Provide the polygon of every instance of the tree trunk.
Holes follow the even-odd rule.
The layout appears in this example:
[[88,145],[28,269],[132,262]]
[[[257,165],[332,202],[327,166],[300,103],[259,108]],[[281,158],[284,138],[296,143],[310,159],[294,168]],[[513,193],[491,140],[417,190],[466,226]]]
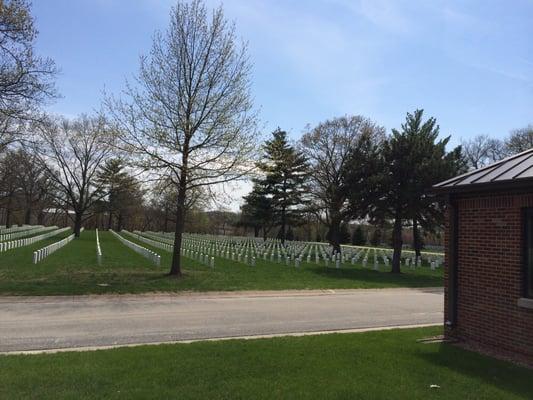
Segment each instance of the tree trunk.
[[78,212],[75,213],[74,227],[74,231],[75,237],[79,237],[82,223],[82,213]]
[[[186,162],[184,159],[184,166],[181,173],[179,189],[178,190],[176,213],[176,219],[174,243],[174,248],[170,272],[169,275],[177,277],[181,276],[181,247],[182,239],[185,223],[185,215],[186,211],[185,206],[187,182],[186,166]],[[184,149],[184,153],[186,154],[186,149]]]
[[117,230],[119,233],[122,229],[123,223],[123,216],[121,212],[119,212],[117,222]]
[[32,209],[31,207],[27,207],[25,211],[25,214],[24,223],[28,225],[31,223],[31,219]]
[[395,218],[392,237],[393,241],[393,253],[392,266],[391,273],[401,273],[401,255],[403,243],[402,236],[402,220],[398,212]]
[[341,222],[340,218],[334,217],[331,220],[329,231],[329,242],[330,244],[333,248],[333,252],[338,253],[340,253],[341,249],[340,244],[340,228]]
[[40,210],[37,216],[37,224],[40,225],[44,225],[45,215],[45,214],[44,210]]
[[257,237],[255,238],[259,237],[260,229],[260,227],[258,226],[254,226],[254,237]]
[[164,232],[167,232],[168,230],[168,220],[169,220],[168,216],[169,212],[168,207],[165,207],[164,216]]
[[107,225],[107,230],[112,229],[112,220],[113,214],[111,210],[109,210]]
[[10,228],[11,226],[11,211],[8,207],[8,209],[6,209],[6,222],[5,224],[6,228]]
[[8,199],[6,207],[6,224],[5,222],[6,228],[10,228],[12,224],[11,219],[12,211],[11,207],[12,201],[11,196],[9,196]]
[[281,223],[280,232],[279,237],[280,235],[281,243],[284,244],[285,242],[285,238],[286,220],[286,216],[285,207],[282,208],[281,217]]
[[413,219],[413,248],[415,252],[417,258],[421,258],[422,241],[421,243],[420,233],[418,227],[418,223],[417,218]]

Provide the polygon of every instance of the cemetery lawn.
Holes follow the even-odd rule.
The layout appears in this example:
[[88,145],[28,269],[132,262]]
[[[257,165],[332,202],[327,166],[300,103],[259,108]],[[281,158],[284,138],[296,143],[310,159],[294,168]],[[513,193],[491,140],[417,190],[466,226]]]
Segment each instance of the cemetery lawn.
[[54,399],[72,398],[81,399],[135,399],[158,398],[201,399],[300,399],[304,398],[383,399],[527,399],[533,398],[533,370],[490,358],[447,344],[422,344],[416,340],[441,333],[442,327],[416,329],[249,340],[235,340],[135,347],[106,350],[49,354],[0,356],[0,398],[8,399],[25,398]]
[[[63,295],[125,293],[200,291],[275,290],[308,289],[344,289],[410,287],[430,287],[443,286],[442,268],[432,271],[428,266],[412,270],[403,266],[404,273],[398,276],[388,273],[390,267],[380,265],[380,271],[372,271],[372,264],[364,268],[360,265],[345,265],[339,269],[304,262],[299,269],[268,261],[258,260],[255,267],[216,257],[214,270],[191,259],[182,258],[183,275],[179,280],[166,276],[171,260],[171,253],[137,242],[161,255],[161,266],[157,267],[147,259],[125,246],[109,232],[99,232],[103,256],[101,266],[97,264],[95,231],[84,231],[79,239],[74,240],[36,265],[32,264],[32,252],[71,234],[67,232],[28,246],[0,253],[0,295]],[[124,235],[128,239],[135,242],[130,236]]]

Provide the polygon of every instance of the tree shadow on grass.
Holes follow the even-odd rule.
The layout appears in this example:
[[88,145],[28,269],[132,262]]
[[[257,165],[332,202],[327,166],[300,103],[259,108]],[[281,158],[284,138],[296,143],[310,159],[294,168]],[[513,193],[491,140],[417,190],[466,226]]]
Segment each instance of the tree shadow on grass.
[[512,363],[496,359],[470,351],[461,348],[455,345],[446,343],[441,343],[437,352],[420,353],[416,355],[424,360],[442,368],[446,368],[454,372],[483,382],[484,385],[491,386],[527,399],[533,399],[533,369],[518,366]]
[[323,277],[356,281],[374,284],[384,284],[399,287],[437,287],[443,285],[443,278],[438,276],[425,275],[409,273],[393,274],[389,272],[360,269],[353,268],[349,269],[343,268],[338,269],[330,267],[318,266],[314,266],[306,268],[310,271]]

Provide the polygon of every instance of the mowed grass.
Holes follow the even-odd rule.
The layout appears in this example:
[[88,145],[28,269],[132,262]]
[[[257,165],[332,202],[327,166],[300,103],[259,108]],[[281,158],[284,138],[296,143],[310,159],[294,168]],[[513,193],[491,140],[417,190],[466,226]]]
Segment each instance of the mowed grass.
[[[179,279],[166,276],[171,260],[171,253],[139,243],[161,255],[161,267],[157,267],[148,260],[122,244],[108,232],[100,232],[101,247],[103,252],[102,265],[97,265],[95,231],[84,231],[81,236],[36,265],[32,264],[32,251],[58,240],[68,233],[22,248],[0,253],[0,294],[29,295],[62,295],[83,294],[197,291],[274,290],[297,289],[331,289],[405,287],[426,287],[442,285],[442,270],[432,271],[426,267],[413,270],[408,268],[399,276],[388,273],[390,267],[380,266],[381,271],[373,271],[370,262],[368,267],[346,265],[337,270],[332,264],[328,267],[304,262],[299,269],[274,262],[258,260],[255,267],[217,257],[214,270],[188,258],[182,258],[183,276]],[[135,242],[130,236],[124,235],[128,239]]]
[[441,328],[418,329],[249,340],[237,340],[168,345],[146,346],[108,350],[34,355],[0,356],[0,398],[11,399],[34,398],[49,399],[313,399],[533,399],[533,371],[467,351],[448,344],[421,344],[416,340],[441,333]]

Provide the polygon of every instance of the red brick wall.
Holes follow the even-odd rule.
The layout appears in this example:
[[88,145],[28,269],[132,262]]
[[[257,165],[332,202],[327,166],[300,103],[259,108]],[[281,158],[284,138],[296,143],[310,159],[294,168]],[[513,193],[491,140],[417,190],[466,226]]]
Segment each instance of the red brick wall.
[[[457,323],[453,330],[447,330],[447,335],[472,344],[481,345],[492,351],[512,352],[533,359],[533,310],[517,307],[518,298],[523,297],[523,241],[522,234],[523,230],[522,211],[523,207],[533,207],[533,194],[515,194],[517,195],[467,196],[457,197],[458,220]],[[447,307],[447,276],[448,254],[446,254],[445,269],[445,307]],[[445,239],[447,244],[451,240],[446,229]],[[445,308],[445,321],[448,314]]]

